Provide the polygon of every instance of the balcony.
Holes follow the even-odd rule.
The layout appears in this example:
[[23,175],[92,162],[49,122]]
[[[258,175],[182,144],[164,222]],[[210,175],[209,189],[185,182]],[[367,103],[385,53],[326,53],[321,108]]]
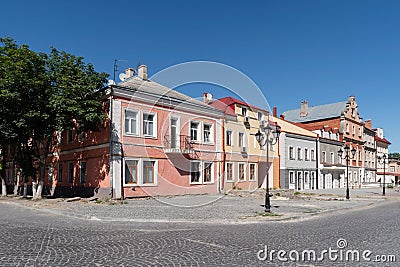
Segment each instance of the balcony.
[[190,136],[182,135],[173,136],[165,135],[164,138],[164,152],[167,154],[182,154],[189,155],[197,153],[195,152],[193,144],[190,139]]

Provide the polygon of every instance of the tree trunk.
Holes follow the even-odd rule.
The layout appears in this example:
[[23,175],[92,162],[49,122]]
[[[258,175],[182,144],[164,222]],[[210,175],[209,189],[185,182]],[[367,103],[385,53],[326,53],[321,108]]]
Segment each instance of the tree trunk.
[[32,190],[33,198],[37,197],[36,196],[37,184],[37,182],[33,180],[32,183]]
[[39,181],[37,188],[36,194],[35,197],[37,199],[41,199],[42,197],[43,186],[44,182],[42,181],[43,180]]
[[7,194],[7,189],[6,185],[5,178],[4,179],[1,175],[2,189],[2,196],[6,196]]
[[23,197],[26,198],[27,196],[27,188],[28,186],[26,182],[24,182],[23,193]]

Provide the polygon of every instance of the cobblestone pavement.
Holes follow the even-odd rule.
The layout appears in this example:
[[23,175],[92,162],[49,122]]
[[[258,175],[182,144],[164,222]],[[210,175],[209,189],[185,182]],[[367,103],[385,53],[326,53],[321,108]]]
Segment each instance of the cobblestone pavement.
[[359,198],[348,201],[342,198],[310,195],[306,194],[293,199],[271,199],[272,214],[265,214],[263,205],[264,201],[263,196],[248,196],[242,197],[238,196],[210,195],[145,198],[120,201],[91,201],[84,200],[73,202],[66,202],[58,199],[35,201],[23,199],[6,198],[5,201],[18,205],[22,205],[36,209],[40,209],[54,214],[67,215],[72,217],[110,221],[183,222],[234,223],[241,223],[258,222],[268,220],[304,219],[316,215],[340,209],[347,209],[367,206],[382,201],[382,198],[364,199]]
[[[258,260],[257,253],[267,245],[270,253],[273,250],[297,251],[312,250],[319,252],[330,248],[338,250],[337,240],[344,238],[347,243],[346,249],[363,251],[368,250],[372,251],[372,256],[381,255],[393,255],[400,261],[400,248],[398,231],[400,224],[400,203],[396,200],[392,200],[381,201],[369,206],[363,205],[353,209],[346,209],[312,217],[306,220],[264,221],[255,224],[231,223],[227,224],[210,222],[206,224],[201,221],[175,222],[104,220],[100,221],[83,219],[50,212],[54,208],[50,202],[46,202],[46,209],[39,209],[12,204],[8,201],[0,201],[0,266],[225,266],[398,266],[398,263],[385,264],[363,261],[359,262],[349,261],[331,261],[326,254],[324,262],[283,262],[278,260],[275,253],[274,262]],[[68,203],[76,209],[91,207],[106,207],[105,212],[112,212],[112,208],[118,205]],[[224,198],[226,202],[220,202],[220,207],[232,201],[232,206],[226,207],[225,211],[236,211],[235,207],[247,202],[238,198]],[[187,198],[172,198],[175,203],[189,203]],[[201,206],[208,209],[212,214],[219,204]],[[136,208],[133,200],[119,207]],[[142,199],[143,203],[148,203],[148,208],[156,202]],[[107,218],[119,215],[113,212]],[[185,208],[179,208],[185,211],[196,210]],[[155,214],[153,218],[160,218],[160,214]],[[155,204],[155,213],[160,210]],[[334,201],[324,201],[324,203],[334,203]],[[342,203],[349,203],[345,201],[336,201]]]

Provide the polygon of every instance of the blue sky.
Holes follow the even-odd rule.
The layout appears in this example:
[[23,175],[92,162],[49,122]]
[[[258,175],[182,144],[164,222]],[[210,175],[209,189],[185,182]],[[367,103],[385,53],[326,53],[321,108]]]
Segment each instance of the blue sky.
[[[307,100],[311,106],[347,100],[350,95],[355,95],[362,119],[372,119],[374,127],[384,127],[386,137],[391,141],[390,152],[400,151],[400,140],[397,111],[399,101],[400,69],[400,1],[381,1],[360,0],[308,1],[147,1],[72,1],[4,1],[0,21],[0,36],[11,36],[19,43],[28,44],[34,51],[49,51],[50,46],[84,57],[87,62],[93,63],[98,71],[104,71],[112,75],[114,59],[123,59],[129,62],[121,62],[122,67],[136,67],[139,63],[146,64],[150,75],[174,64],[195,60],[208,60],[223,63],[238,69],[250,77],[262,90],[271,106],[277,106],[279,114],[286,110],[298,108],[302,100]],[[204,84],[182,87],[184,92],[195,97],[211,88]],[[221,91],[217,96],[223,96]]]

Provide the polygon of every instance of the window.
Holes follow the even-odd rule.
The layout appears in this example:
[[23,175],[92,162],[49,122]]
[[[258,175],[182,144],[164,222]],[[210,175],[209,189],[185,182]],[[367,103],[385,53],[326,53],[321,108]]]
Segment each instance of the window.
[[72,129],[68,129],[67,132],[67,142],[70,143],[74,141],[73,129],[72,131]]
[[73,183],[74,175],[74,165],[71,161],[69,164],[68,162],[68,181],[69,183]]
[[233,181],[233,163],[226,163],[226,180],[229,181]]
[[252,163],[250,163],[249,168],[249,180],[251,181],[255,181],[256,179],[256,164]]
[[137,119],[138,113],[134,111],[126,110],[125,111],[125,134],[138,134],[138,128]]
[[48,168],[48,181],[51,182],[53,181],[53,171],[54,169],[52,164],[50,164]]
[[331,164],[334,164],[335,163],[334,158],[334,154],[332,151],[330,154],[331,160]]
[[245,175],[245,164],[243,163],[239,163],[239,181],[244,181],[246,180]]
[[309,160],[308,149],[309,148],[305,148],[304,151],[304,156],[305,160]]
[[154,182],[154,169],[155,161],[143,161],[143,179],[142,183],[145,184],[153,184]]
[[143,114],[143,135],[148,136],[156,136],[155,121],[155,115],[153,114]]
[[242,107],[241,114],[243,116],[247,116],[247,108],[246,107]]
[[227,131],[226,134],[226,145],[228,146],[232,146],[232,131]]
[[203,134],[204,142],[206,143],[210,143],[212,142],[211,135],[211,128],[212,126],[208,124],[204,124],[203,130]]
[[297,154],[298,160],[301,160],[302,159],[301,152],[301,148],[298,148],[297,150]]
[[294,179],[294,172],[289,172],[289,183],[294,183],[295,182]]
[[346,123],[346,133],[349,133],[349,123]]
[[289,147],[289,159],[294,159],[294,148],[293,147]]
[[257,113],[258,117],[258,121],[262,121],[263,114],[260,112]]
[[138,160],[126,160],[125,163],[125,183],[128,184],[135,184],[137,183],[138,171]]
[[196,182],[197,184],[200,183],[200,162],[191,162],[190,176],[191,182],[191,183],[195,184]]
[[311,149],[311,153],[310,151],[311,155],[310,156],[312,161],[315,161],[315,153],[314,149]]
[[243,137],[244,139],[244,133],[239,133],[239,137],[238,142],[239,147],[243,147],[244,146],[244,142]]
[[58,164],[58,169],[57,178],[58,182],[62,182],[63,165],[62,163],[61,163]]
[[352,127],[352,134],[355,135],[356,133],[356,129],[354,125]]
[[190,127],[190,135],[191,141],[198,141],[198,133],[199,123],[197,122],[191,122]]
[[322,153],[322,159],[321,159],[324,164],[326,161],[326,153],[324,150]]
[[359,161],[362,161],[362,151],[359,151],[358,155]]
[[86,162],[81,162],[80,165],[80,182],[82,183],[86,183],[87,178],[86,167]]
[[395,167],[394,166],[390,166],[390,172],[395,172]]
[[203,182],[205,183],[209,183],[212,182],[212,162],[204,162],[203,178]]
[[309,174],[310,173],[306,172],[304,174],[304,182],[305,184],[309,183]]

